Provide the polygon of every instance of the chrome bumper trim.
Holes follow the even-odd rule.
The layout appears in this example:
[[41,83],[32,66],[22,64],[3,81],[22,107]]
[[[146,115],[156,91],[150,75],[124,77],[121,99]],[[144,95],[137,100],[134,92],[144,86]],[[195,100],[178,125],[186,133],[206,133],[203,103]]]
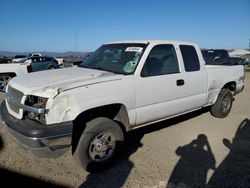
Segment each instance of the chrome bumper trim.
[[7,93],[5,93],[5,97],[8,103],[8,101],[9,101],[14,104],[18,106],[20,108],[26,111],[31,112],[38,114],[46,114],[48,111],[48,109],[38,108],[36,108],[22,104],[9,94]]

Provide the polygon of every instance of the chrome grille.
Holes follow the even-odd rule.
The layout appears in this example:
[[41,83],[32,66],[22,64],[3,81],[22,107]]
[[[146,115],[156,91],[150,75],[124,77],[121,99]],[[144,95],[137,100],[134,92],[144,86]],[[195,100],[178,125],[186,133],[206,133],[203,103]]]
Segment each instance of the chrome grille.
[[[14,88],[12,88],[9,84],[7,93],[14,98],[17,102],[21,103],[22,97],[23,97],[23,93],[18,90]],[[19,114],[19,112],[20,108],[10,101],[7,101],[9,106],[11,109],[12,110],[16,113]]]
[[19,114],[19,110],[21,109],[10,101],[8,101],[8,104],[12,111],[13,111],[18,114]]

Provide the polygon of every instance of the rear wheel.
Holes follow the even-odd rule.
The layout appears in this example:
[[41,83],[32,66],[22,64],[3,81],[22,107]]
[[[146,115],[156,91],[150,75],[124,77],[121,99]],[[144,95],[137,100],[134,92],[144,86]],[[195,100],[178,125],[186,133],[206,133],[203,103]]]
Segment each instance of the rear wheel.
[[6,88],[8,83],[12,77],[10,74],[1,74],[0,77],[0,90],[1,92],[5,92]]
[[49,70],[56,69],[54,66],[52,66],[48,68]]
[[124,137],[123,132],[119,125],[113,121],[107,118],[100,117],[88,122],[86,128],[82,134],[79,141],[76,149],[73,156],[76,161],[81,167],[90,172],[96,172],[104,169],[110,166],[114,161],[119,153],[119,151],[124,141]]
[[231,91],[227,89],[222,89],[220,92],[216,101],[212,106],[211,109],[211,114],[216,117],[221,118],[223,118],[227,116],[230,112],[232,107],[232,103],[233,99]]

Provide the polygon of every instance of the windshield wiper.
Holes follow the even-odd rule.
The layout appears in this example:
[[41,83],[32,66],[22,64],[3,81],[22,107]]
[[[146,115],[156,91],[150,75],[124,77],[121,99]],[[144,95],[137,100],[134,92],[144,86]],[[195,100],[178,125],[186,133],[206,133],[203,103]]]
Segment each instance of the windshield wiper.
[[110,72],[116,74],[126,74],[124,73],[119,72],[104,68],[105,67],[95,67],[83,65],[80,65],[80,67],[84,68],[93,69],[105,71]]
[[115,71],[101,67],[93,67],[93,69],[101,70],[114,73],[115,74],[123,74],[123,73]]
[[80,64],[79,67],[86,68],[87,68],[91,69],[92,68],[86,65]]
[[111,72],[111,71],[102,67],[97,67],[84,65],[80,65],[80,67],[84,68],[93,69],[101,70]]
[[94,69],[101,70],[109,72],[113,72],[111,70],[101,67],[93,67]]

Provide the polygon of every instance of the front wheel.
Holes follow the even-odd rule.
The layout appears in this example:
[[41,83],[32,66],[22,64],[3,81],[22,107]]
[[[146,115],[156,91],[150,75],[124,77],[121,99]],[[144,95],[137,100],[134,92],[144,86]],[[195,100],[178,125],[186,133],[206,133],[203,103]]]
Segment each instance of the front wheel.
[[220,92],[216,101],[211,107],[211,114],[216,117],[221,118],[223,118],[227,116],[230,112],[232,107],[232,103],[233,99],[231,91],[227,89],[222,89]]
[[123,132],[119,125],[113,121],[107,118],[101,117],[88,122],[86,128],[82,134],[79,141],[76,149],[73,156],[76,161],[81,167],[90,172],[96,172],[104,169],[110,166],[119,153],[119,151],[124,141],[124,137]]

